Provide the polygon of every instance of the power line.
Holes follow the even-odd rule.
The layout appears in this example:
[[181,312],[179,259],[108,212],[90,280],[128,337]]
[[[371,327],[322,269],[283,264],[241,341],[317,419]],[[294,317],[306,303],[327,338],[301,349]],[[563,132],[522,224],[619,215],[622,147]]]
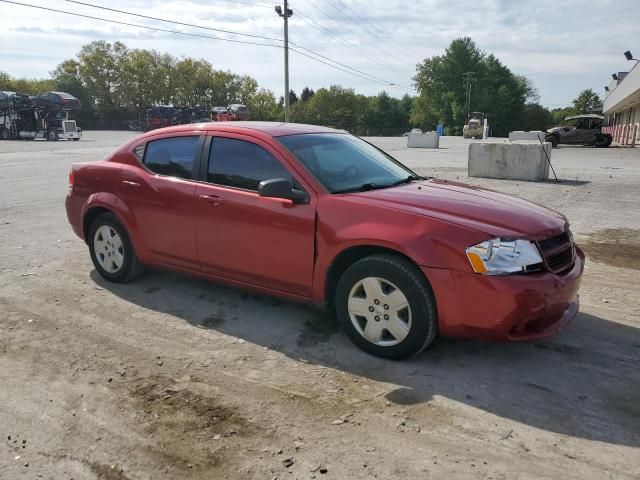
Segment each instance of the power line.
[[267,8],[271,9],[274,7],[271,5],[262,4],[258,3],[254,3],[238,0],[223,0],[228,2],[242,4],[251,6]]
[[[200,34],[179,31],[144,25],[137,24],[99,17],[57,9],[8,0],[0,0],[0,2],[70,15],[83,18],[150,30],[199,38],[203,38],[245,44],[275,48],[284,48],[280,45],[274,45],[242,40],[232,39]],[[305,57],[349,74],[372,82],[402,88],[406,88],[394,84],[385,80],[379,81],[367,74],[363,75],[344,69],[293,48],[291,50]],[[296,44],[300,48],[304,49],[315,55],[320,56],[340,65],[344,65],[314,52]],[[157,20],[172,23],[181,23],[157,18]],[[211,29],[208,27],[193,25],[195,28]],[[97,8],[103,8],[109,10],[115,10],[106,7],[94,6]],[[121,11],[123,13],[135,16],[139,15]],[[92,5],[85,3],[85,5],[92,6]],[[358,71],[345,65],[348,68]]]
[[357,12],[347,4],[340,0],[337,0],[340,4],[349,10],[354,14],[354,16],[358,18],[364,22],[370,25],[375,29],[382,34],[386,34],[386,32],[385,32],[376,26],[370,23],[367,19],[363,17]]
[[386,86],[390,86],[402,89],[410,90],[408,88],[397,85],[398,84],[377,81],[367,77],[353,73],[349,71],[335,66],[306,54],[300,51],[290,47],[290,50],[308,58],[332,67],[358,77]]
[[371,61],[376,63],[381,66],[386,70],[389,70],[395,73],[399,72],[397,68],[389,65],[368,54],[363,50],[345,41],[341,38],[331,34],[331,33],[327,28],[315,23],[304,15],[299,14],[301,9],[297,8],[297,17],[321,33],[326,35],[328,34],[332,35],[333,39],[341,43],[345,46],[359,55],[368,59]]
[[232,39],[178,31],[143,25],[130,23],[116,20],[102,18],[89,15],[41,6],[34,5],[8,0],[0,0],[0,2],[5,3],[34,8],[42,10],[65,14],[89,19],[103,21],[128,26],[147,29],[157,31],[182,35],[201,38],[205,38],[223,41],[237,43],[278,48],[282,48],[281,46],[242,40]]
[[[336,10],[349,18],[355,18],[359,19],[355,23],[359,24],[374,36],[384,42],[388,39],[393,41],[395,37],[388,32],[378,27],[361,15],[346,3],[341,0],[335,0],[343,7],[342,9],[331,0],[327,0]],[[410,48],[400,44],[395,40],[396,45],[420,58],[422,54]],[[351,17],[344,12],[344,7],[353,13],[353,17]],[[370,30],[366,25],[373,27]],[[393,48],[391,44],[389,46]]]
[[295,46],[311,53],[317,56],[328,60],[336,64],[367,76],[371,79],[375,79],[381,81],[377,83],[383,82],[386,85],[395,87],[406,90],[412,90],[411,88],[397,84],[376,76],[371,75],[349,66],[341,63],[337,61],[325,56],[312,51],[300,45],[293,42],[289,41],[289,43]]
[[230,34],[255,38],[273,41],[279,41],[282,39],[276,38],[244,33],[210,27],[206,27],[178,21],[171,20],[125,11],[93,4],[76,0],[63,0],[69,3],[72,3],[90,7],[138,17],[142,18],[185,26],[199,28],[214,31]]
[[[222,32],[230,34],[246,36],[267,40],[276,41],[281,41],[281,39],[273,37],[268,37],[231,31],[194,24],[160,18],[98,5],[77,0],[64,0],[68,2],[90,7],[148,19],[185,26],[201,29]],[[375,76],[354,68],[325,56],[294,42],[289,43],[311,54],[329,61],[360,74],[360,78],[369,77],[372,81],[377,80],[379,83],[390,86],[394,86],[403,89],[410,90],[410,88],[395,84],[394,82]],[[309,58],[313,58],[306,55]]]
[[[339,29],[343,30],[345,28],[340,25],[337,22],[333,17],[317,5],[313,5],[315,9],[322,13],[326,17],[333,23],[338,26]],[[402,71],[405,73],[410,73],[398,67],[399,64],[394,65],[385,61],[381,60],[379,62],[383,63],[390,68],[395,71]],[[398,53],[394,52],[390,54],[389,52],[384,52],[388,55],[394,57],[398,55]],[[376,47],[381,49],[379,45]],[[350,27],[352,25],[347,25]]]

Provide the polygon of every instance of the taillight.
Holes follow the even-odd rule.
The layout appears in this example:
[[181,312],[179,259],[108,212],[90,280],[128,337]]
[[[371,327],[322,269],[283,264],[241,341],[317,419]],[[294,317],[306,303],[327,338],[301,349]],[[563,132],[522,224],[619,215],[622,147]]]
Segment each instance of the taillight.
[[72,188],[73,188],[75,181],[75,172],[72,168],[71,171],[69,173],[69,187]]

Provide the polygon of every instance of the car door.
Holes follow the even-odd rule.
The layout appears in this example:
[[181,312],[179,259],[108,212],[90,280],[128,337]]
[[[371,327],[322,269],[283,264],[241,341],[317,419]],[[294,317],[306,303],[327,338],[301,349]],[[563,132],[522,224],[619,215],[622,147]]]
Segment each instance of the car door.
[[194,211],[196,185],[194,178],[198,168],[198,163],[205,137],[198,134],[189,133],[152,139],[136,146],[134,152],[143,165],[123,165],[120,175],[119,192],[127,207],[132,213],[137,225],[137,232],[152,256],[152,261],[194,270],[198,270],[195,240]]
[[596,119],[589,119],[585,121],[585,130],[582,131],[581,138],[580,137],[581,143],[590,144],[595,143],[596,138],[600,131],[600,127],[601,123]]
[[580,124],[572,125],[564,128],[564,130],[560,132],[561,139],[561,143],[566,144],[573,144],[578,143],[578,136],[579,132]]
[[[196,237],[198,256],[203,272],[233,280],[302,296],[310,296],[314,261],[315,197],[307,186],[291,173],[291,169],[278,151],[268,144],[252,137],[236,134],[216,134],[206,143],[203,158],[203,182],[196,187]],[[291,179],[296,187],[309,193],[309,203],[293,203],[287,200],[261,197],[257,193],[259,181],[282,177]]]

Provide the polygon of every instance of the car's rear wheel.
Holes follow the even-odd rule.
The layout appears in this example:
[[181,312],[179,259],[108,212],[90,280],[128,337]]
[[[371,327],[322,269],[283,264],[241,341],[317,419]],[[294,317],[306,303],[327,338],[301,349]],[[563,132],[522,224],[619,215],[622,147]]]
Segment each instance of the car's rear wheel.
[[88,240],[91,258],[96,270],[107,280],[115,282],[125,282],[133,280],[144,270],[138,260],[127,232],[116,216],[111,213],[103,213],[94,220],[89,231]]
[[610,146],[612,142],[612,137],[611,137],[607,135],[601,135],[597,137],[594,145],[598,148],[606,148]]
[[337,316],[344,331],[354,343],[364,351],[384,358],[401,359],[418,354],[432,342],[437,333],[437,318],[435,300],[430,286],[420,271],[410,262],[398,256],[390,255],[374,255],[360,260],[349,266],[339,279],[336,291],[335,302]]

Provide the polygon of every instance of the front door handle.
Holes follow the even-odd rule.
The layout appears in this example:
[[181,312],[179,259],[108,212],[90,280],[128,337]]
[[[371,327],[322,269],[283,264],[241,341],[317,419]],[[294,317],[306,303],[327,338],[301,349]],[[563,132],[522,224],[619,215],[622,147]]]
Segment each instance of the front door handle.
[[140,184],[136,182],[130,181],[126,181],[126,180],[121,182],[123,186],[131,188],[136,188],[140,187]]
[[199,196],[200,200],[205,201],[209,203],[211,203],[216,206],[221,204],[225,202],[224,201],[221,197],[214,195],[201,195]]

